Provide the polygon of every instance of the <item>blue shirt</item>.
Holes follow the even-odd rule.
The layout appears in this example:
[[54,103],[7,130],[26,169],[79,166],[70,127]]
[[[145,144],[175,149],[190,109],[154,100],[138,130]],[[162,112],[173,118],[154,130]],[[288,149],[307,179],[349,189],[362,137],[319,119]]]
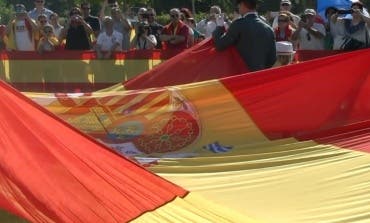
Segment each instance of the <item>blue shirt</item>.
[[30,17],[31,18],[36,21],[37,21],[38,16],[42,14],[44,14],[48,17],[47,18],[49,22],[50,15],[54,13],[54,12],[46,8],[43,8],[41,11],[41,13],[38,12],[36,8],[34,8],[34,9],[28,12],[28,14]]

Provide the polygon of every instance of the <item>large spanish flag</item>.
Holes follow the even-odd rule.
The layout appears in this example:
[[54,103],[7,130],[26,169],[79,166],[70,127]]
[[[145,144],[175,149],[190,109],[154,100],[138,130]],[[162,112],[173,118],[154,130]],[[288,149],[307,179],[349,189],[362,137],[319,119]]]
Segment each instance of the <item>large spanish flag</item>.
[[[364,62],[370,55],[370,50],[363,50],[285,67],[192,84],[132,91],[98,92],[90,94],[27,94],[35,101],[78,129],[125,156],[130,156],[167,180],[222,208],[216,210],[232,210],[241,215],[266,222],[366,222],[370,220],[370,171],[370,130],[370,66]],[[83,154],[100,163],[108,163],[88,147],[81,146],[85,149]],[[107,171],[121,172],[114,167]],[[54,133],[58,132],[54,126],[50,126]],[[176,217],[169,221],[178,222]],[[17,114],[20,120],[23,114]],[[240,219],[235,222],[246,222]]]
[[[226,207],[209,201],[196,193],[190,192],[146,170],[141,166],[122,156],[70,126],[4,83],[0,81],[0,91],[2,96],[0,100],[1,109],[0,114],[1,133],[0,142],[1,147],[0,180],[0,208],[16,215],[31,222],[148,222],[257,222],[246,216]],[[2,222],[9,222],[9,218],[1,218]]]

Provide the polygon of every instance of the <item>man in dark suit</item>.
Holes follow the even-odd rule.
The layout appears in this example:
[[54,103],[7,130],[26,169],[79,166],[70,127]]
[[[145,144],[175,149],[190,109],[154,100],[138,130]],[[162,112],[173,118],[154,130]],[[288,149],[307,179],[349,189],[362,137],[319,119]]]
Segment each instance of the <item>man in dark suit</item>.
[[262,20],[259,17],[256,11],[257,0],[237,0],[239,11],[242,17],[234,21],[226,32],[225,31],[223,19],[221,15],[218,16],[217,22],[217,27],[213,34],[216,49],[221,51],[234,44],[246,64],[251,71],[256,71],[272,67],[276,60],[275,36],[271,27]]

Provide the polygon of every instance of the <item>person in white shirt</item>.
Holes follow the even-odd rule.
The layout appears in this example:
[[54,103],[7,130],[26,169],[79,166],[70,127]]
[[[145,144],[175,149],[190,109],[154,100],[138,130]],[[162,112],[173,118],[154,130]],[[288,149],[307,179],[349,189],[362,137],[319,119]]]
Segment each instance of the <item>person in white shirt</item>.
[[15,11],[16,11],[14,20],[12,20],[8,26],[7,33],[9,37],[8,49],[12,50],[23,51],[35,51],[35,33],[37,29],[37,25],[34,20],[30,18],[26,11],[26,7],[22,4],[15,4]]
[[[200,33],[204,34],[205,38],[211,37],[213,32],[216,28],[217,26],[216,21],[216,17],[220,15],[221,15],[221,9],[219,6],[215,5],[211,7],[210,10],[209,14],[207,18],[202,20],[198,23],[197,22],[196,28]],[[225,26],[226,28],[227,24],[225,21]]]
[[323,24],[317,23],[314,22],[316,14],[315,10],[313,9],[305,9],[304,13],[296,31],[294,33],[292,37],[292,40],[297,40],[298,42],[298,48],[302,50],[324,50],[324,38],[326,34],[326,32],[325,28]]
[[156,45],[157,45],[157,41],[155,36],[151,34],[149,34],[150,32],[150,27],[148,23],[147,22],[143,22],[138,24],[138,32],[134,39],[132,45],[133,43],[132,48],[139,49],[148,49],[150,50],[155,49]]
[[351,11],[351,17],[338,18],[338,12],[332,15],[331,21],[340,27],[344,30],[344,34],[338,35],[334,39],[334,49],[350,50],[354,50],[369,47],[370,45],[370,39],[369,35],[370,27],[370,16],[368,12],[361,1],[356,1],[352,3],[350,13]]
[[[27,13],[25,6],[22,4],[15,4],[15,18],[11,20],[11,21],[7,28],[7,33],[9,38],[7,45],[7,49],[11,51],[35,51],[35,33],[37,30],[37,25],[33,19],[31,19]],[[29,83],[35,81],[41,83],[42,79],[42,75],[37,70],[32,69],[28,66],[19,66],[19,63],[17,63],[10,59],[9,64],[9,81],[17,86],[17,88],[21,89],[25,91],[35,91]]]
[[105,29],[105,31],[101,33],[98,37],[96,45],[96,49],[97,55],[99,59],[107,59],[111,58],[113,52],[116,51],[121,51],[122,49],[122,45],[123,35],[113,29],[113,21],[111,17],[104,17],[103,22]]

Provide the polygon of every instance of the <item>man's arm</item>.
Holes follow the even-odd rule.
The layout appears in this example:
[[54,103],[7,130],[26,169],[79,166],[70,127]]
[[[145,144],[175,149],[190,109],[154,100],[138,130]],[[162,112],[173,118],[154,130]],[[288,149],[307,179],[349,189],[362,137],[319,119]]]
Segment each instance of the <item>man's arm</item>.
[[26,12],[25,16],[26,15],[25,17],[26,19],[30,24],[32,28],[32,31],[37,31],[38,30],[38,26],[36,22],[32,19],[31,20],[31,16],[30,18],[29,16]]
[[186,26],[185,25],[183,29],[179,35],[169,35],[165,30],[164,33],[160,35],[160,40],[164,42],[170,42],[170,43],[175,45],[183,42],[186,41],[187,37],[184,35],[188,35],[188,30]]
[[217,26],[215,30],[212,35],[214,40],[216,50],[221,51],[225,49],[230,46],[235,44],[239,37],[240,30],[239,29],[238,24],[238,20],[231,24],[227,32],[225,32],[225,28],[221,26]]
[[307,31],[315,37],[319,39],[321,39],[325,37],[325,27],[321,24],[316,27],[318,28],[316,28],[312,26],[307,28]]
[[89,35],[93,33],[93,30],[89,24],[80,16],[78,18],[79,23],[80,21],[83,26],[87,34]]

